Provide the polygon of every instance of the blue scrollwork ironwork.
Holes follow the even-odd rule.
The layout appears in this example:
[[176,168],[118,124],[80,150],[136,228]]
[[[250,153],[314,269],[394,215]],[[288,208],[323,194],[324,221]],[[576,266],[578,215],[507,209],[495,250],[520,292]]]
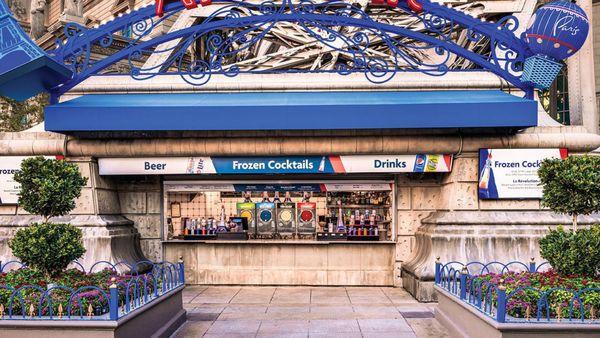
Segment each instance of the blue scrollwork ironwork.
[[[92,75],[106,73],[108,68],[118,63],[136,79],[148,79],[160,74],[178,74],[191,85],[204,85],[214,74],[233,76],[243,73],[295,72],[334,72],[339,74],[364,73],[367,79],[375,83],[382,83],[391,79],[399,72],[421,72],[431,75],[442,75],[454,70],[457,60],[469,60],[470,68],[490,71],[532,96],[533,87],[519,80],[524,61],[530,54],[526,46],[515,34],[519,22],[512,15],[495,22],[484,22],[459,11],[425,0],[422,13],[413,13],[403,1],[393,11],[401,11],[412,20],[410,26],[393,25],[385,20],[385,15],[374,15],[346,1],[328,1],[320,3],[306,0],[297,1],[287,0],[258,3],[232,0],[214,1],[217,6],[212,13],[197,24],[161,35],[155,31],[183,9],[183,3],[177,2],[166,5],[164,17],[155,17],[153,6],[147,6],[94,29],[89,29],[72,23],[65,27],[65,40],[57,41],[58,47],[52,54],[54,59],[69,66],[74,73],[73,79],[55,89],[55,95],[61,95]],[[266,69],[260,68],[260,59],[248,64],[245,58],[260,41],[276,36],[281,25],[289,22],[302,29],[303,33],[311,42],[286,47],[291,56],[314,43],[322,47],[323,53],[332,53],[337,55],[331,66],[323,69],[288,66],[284,68],[273,67]],[[482,44],[490,47],[475,52],[456,42],[460,34],[473,44]],[[94,49],[115,49],[106,56],[94,56]],[[146,60],[151,54],[164,56],[159,62],[147,64]],[[385,7],[373,7],[379,12],[392,10]],[[123,32],[131,32],[129,37],[117,36]],[[114,47],[117,38],[122,44]]]

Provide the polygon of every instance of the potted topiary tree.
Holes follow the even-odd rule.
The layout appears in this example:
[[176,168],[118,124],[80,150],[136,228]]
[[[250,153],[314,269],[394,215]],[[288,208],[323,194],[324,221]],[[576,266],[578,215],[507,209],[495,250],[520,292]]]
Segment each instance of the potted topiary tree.
[[18,203],[26,211],[43,217],[42,223],[33,223],[29,227],[19,230],[9,244],[14,255],[30,268],[42,272],[49,284],[57,274],[66,269],[69,263],[83,256],[85,249],[82,243],[82,234],[81,230],[69,224],[58,224],[49,222],[51,218],[68,214],[75,206],[75,199],[79,197],[88,179],[82,177],[76,165],[60,160],[48,159],[41,156],[24,160],[21,166],[21,170],[15,174],[15,179],[21,186]]
[[539,178],[543,187],[543,192],[542,205],[549,208],[555,212],[572,216],[573,230],[577,230],[577,219],[578,215],[588,215],[600,211],[600,157],[594,156],[571,156],[564,160],[558,159],[547,159],[543,161],[538,171]]
[[538,172],[543,188],[543,194],[542,205],[548,207],[555,212],[572,216],[572,231],[565,231],[561,225],[540,240],[540,253],[558,273],[564,276],[575,275],[595,278],[600,271],[600,225],[594,225],[587,229],[577,229],[577,215],[586,215],[600,211],[600,157],[594,156],[571,156],[564,160],[552,159],[543,161]]

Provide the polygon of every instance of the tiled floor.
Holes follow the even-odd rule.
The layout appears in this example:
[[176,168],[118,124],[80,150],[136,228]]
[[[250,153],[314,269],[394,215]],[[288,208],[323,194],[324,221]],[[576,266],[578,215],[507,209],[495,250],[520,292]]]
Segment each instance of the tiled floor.
[[194,286],[186,288],[183,295],[184,306],[188,312],[188,319],[174,337],[349,337],[447,337],[444,329],[433,317],[434,304],[424,304],[416,302],[405,290],[396,288],[364,287],[207,287]]

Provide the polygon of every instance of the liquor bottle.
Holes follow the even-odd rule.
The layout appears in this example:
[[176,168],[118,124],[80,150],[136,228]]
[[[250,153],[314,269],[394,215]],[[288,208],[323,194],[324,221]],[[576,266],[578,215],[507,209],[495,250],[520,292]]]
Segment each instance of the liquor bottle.
[[201,226],[202,234],[205,235],[207,234],[207,222],[205,218],[202,218],[201,221]]
[[342,206],[341,202],[339,204],[338,202],[339,210],[338,208],[338,213],[337,232],[341,233],[346,232],[346,227],[343,219]]
[[310,196],[309,192],[305,192],[307,191],[303,192],[303,197],[302,202],[309,202],[310,200]]
[[280,197],[280,195],[278,191],[277,190],[274,194],[274,203],[279,203],[281,202]]
[[489,182],[492,163],[491,164],[492,159],[492,155],[491,151],[489,151],[485,164],[481,177],[479,184],[479,189],[486,190],[488,189]]
[[269,196],[267,191],[264,191],[263,193],[263,197],[262,201],[263,203],[267,203],[270,202]]
[[285,195],[284,203],[292,203],[291,194],[288,190],[287,192],[286,190]]
[[221,210],[220,221],[217,230],[219,232],[226,232],[227,230],[225,222],[225,209],[224,205],[221,205]]
[[325,170],[325,164],[326,158],[324,155],[322,158],[319,166],[318,169],[319,172],[324,172]]

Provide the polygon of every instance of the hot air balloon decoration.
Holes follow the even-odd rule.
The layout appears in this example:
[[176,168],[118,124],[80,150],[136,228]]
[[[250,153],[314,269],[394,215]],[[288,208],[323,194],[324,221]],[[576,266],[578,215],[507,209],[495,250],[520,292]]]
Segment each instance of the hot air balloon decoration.
[[574,55],[583,45],[589,32],[589,20],[583,9],[574,3],[566,1],[555,1],[539,8],[533,15],[530,20],[524,36],[525,41],[534,55],[526,59],[521,80],[525,82],[531,82],[536,88],[543,89],[549,88],[563,66],[562,60]]

